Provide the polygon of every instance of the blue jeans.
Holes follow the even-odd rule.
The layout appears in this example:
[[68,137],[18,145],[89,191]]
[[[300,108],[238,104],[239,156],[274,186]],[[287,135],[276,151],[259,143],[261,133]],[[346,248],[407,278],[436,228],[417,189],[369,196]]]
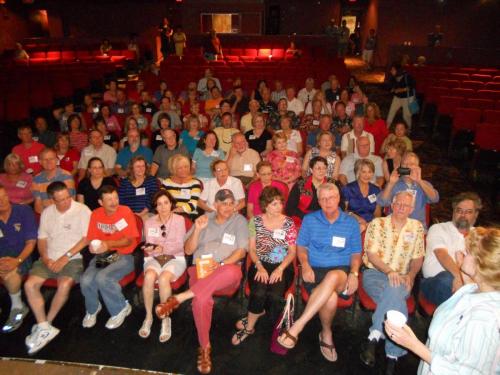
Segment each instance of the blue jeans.
[[[390,286],[387,275],[375,269],[366,269],[363,273],[363,287],[367,293],[376,303],[377,307],[372,316],[372,325],[370,331],[376,330],[382,333],[382,337],[385,337],[383,324],[387,311],[392,310],[396,310],[402,313],[408,318],[408,314],[406,300],[409,294],[404,285],[394,287]],[[386,338],[385,343],[385,349],[386,355],[398,358],[406,354],[408,352],[391,340]]]
[[88,267],[80,279],[80,287],[85,299],[86,312],[93,314],[97,311],[99,302],[99,292],[106,307],[111,316],[117,315],[126,305],[126,300],[123,294],[119,281],[125,276],[134,270],[134,259],[132,255],[120,255],[118,260],[104,268],[95,268],[96,256],[92,259]]
[[432,277],[426,278],[422,278],[420,285],[420,289],[427,300],[434,304],[438,306],[449,298],[452,294],[453,275],[447,271],[443,271]]

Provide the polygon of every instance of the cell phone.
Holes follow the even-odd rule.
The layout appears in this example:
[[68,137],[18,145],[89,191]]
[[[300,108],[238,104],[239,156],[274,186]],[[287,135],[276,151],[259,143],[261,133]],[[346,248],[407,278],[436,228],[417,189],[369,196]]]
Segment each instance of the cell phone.
[[397,169],[397,173],[398,172],[400,176],[409,176],[411,172],[411,170],[410,168],[400,167]]

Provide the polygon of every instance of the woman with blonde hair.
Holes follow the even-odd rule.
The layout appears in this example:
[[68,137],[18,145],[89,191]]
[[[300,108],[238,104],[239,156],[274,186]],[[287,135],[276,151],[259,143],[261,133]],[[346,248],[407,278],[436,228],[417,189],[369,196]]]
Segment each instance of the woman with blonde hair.
[[301,169],[300,156],[295,152],[287,149],[287,136],[283,133],[275,133],[272,139],[274,150],[269,153],[266,157],[266,160],[271,164],[274,179],[284,182],[288,186],[289,190],[301,175]]
[[312,173],[309,164],[310,160],[318,156],[320,156],[326,159],[328,163],[327,170],[327,178],[337,180],[340,166],[340,158],[334,150],[335,146],[335,140],[333,134],[328,131],[320,131],[317,136],[317,146],[312,148],[306,152],[302,166],[303,176],[307,177]]
[[31,189],[32,183],[32,176],[24,171],[25,167],[23,161],[17,154],[11,153],[5,157],[3,165],[4,167],[5,173],[0,174],[0,184],[4,187],[7,192],[10,202],[16,204],[29,204],[33,203],[34,199]]
[[386,319],[385,326],[387,338],[410,350],[422,359],[417,374],[422,375],[438,374],[443,375],[468,374],[498,374],[500,367],[500,321],[499,317],[500,305],[500,229],[479,227],[472,230],[466,240],[467,254],[457,253],[457,260],[465,285],[446,301],[440,305],[435,312],[429,330],[426,345],[418,339],[408,325],[398,326]]
[[308,102],[305,108],[305,115],[312,114],[313,112],[313,103],[316,101],[320,101],[321,105],[321,115],[326,114],[332,115],[332,106],[327,100],[324,92],[320,90],[318,90],[314,95],[311,101]]

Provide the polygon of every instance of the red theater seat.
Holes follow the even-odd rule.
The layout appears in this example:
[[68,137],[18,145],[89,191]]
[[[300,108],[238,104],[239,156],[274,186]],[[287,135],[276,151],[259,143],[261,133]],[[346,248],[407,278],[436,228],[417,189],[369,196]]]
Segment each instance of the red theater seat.
[[452,132],[454,133],[458,132],[462,130],[469,131],[475,131],[476,125],[480,122],[481,116],[481,110],[474,108],[456,108],[452,126]]
[[484,110],[483,115],[483,119],[485,123],[498,124],[500,124],[500,110],[487,109],[489,110]]
[[462,81],[470,79],[469,78],[469,74],[463,73],[450,73],[449,75],[449,79],[454,80]]
[[487,99],[494,100],[500,100],[500,91],[486,90],[478,90],[477,94],[476,94],[475,98]]
[[462,97],[467,98],[474,97],[475,92],[471,89],[457,88],[452,88],[449,93],[448,95],[454,96],[457,97]]
[[443,87],[450,88],[456,88],[460,87],[460,82],[457,80],[440,79],[438,83],[438,86]]
[[486,90],[499,91],[500,93],[500,82],[489,82],[485,84],[485,88]]
[[438,113],[441,115],[445,115],[453,117],[456,108],[457,108],[463,105],[464,101],[463,97],[442,96],[438,98]]
[[275,60],[283,60],[285,56],[285,50],[281,48],[276,48],[278,49],[272,49],[271,55],[272,53],[272,59]]
[[493,100],[489,99],[474,99],[470,98],[468,99],[467,100],[467,106],[470,108],[476,108],[482,110],[490,109],[494,109],[495,107],[495,103]]
[[479,81],[466,81],[468,80],[461,82],[461,88],[470,89],[475,90],[475,91],[483,89],[485,84],[483,82]]
[[52,63],[56,63],[61,61],[61,52],[59,51],[48,51],[47,54],[47,62]]
[[428,301],[421,292],[419,292],[418,301],[420,306],[427,316],[432,316],[437,307],[437,306]]
[[61,54],[62,61],[65,63],[72,62],[74,62],[76,58],[76,54],[74,51],[68,50],[63,50]]
[[498,124],[481,123],[477,125],[475,135],[474,142],[475,146],[481,150],[500,151],[500,125]]
[[485,82],[489,82],[492,80],[492,76],[491,75],[483,74],[471,74],[470,77],[471,80],[475,80]]

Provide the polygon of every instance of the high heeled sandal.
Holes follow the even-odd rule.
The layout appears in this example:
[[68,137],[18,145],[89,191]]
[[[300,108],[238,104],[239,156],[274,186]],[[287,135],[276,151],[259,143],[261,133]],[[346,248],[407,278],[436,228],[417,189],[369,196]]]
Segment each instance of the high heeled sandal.
[[198,371],[202,374],[208,374],[210,373],[212,368],[211,353],[211,347],[204,348],[200,347],[198,348],[197,367]]
[[163,319],[169,316],[174,310],[178,308],[180,304],[178,300],[173,296],[170,296],[164,303],[160,303],[156,306],[155,311],[158,318]]

